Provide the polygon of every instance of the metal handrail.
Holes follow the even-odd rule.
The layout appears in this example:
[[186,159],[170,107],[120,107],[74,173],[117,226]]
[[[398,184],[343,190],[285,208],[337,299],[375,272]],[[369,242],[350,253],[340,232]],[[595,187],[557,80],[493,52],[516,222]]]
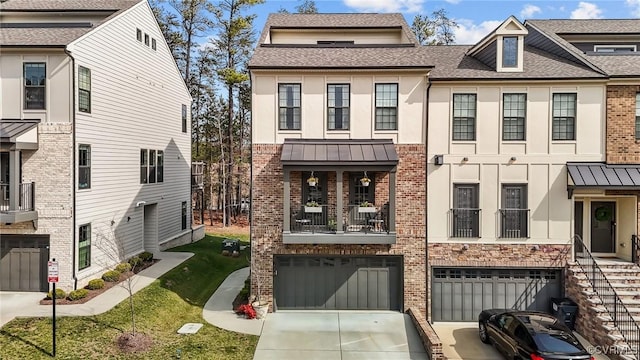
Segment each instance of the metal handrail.
[[479,238],[481,233],[480,227],[481,225],[480,219],[481,209],[477,208],[450,208],[451,216],[450,237],[459,238]]
[[640,265],[640,242],[637,235],[632,235],[631,240],[632,261],[633,263],[638,264]]
[[624,352],[633,355],[640,360],[640,327],[618,295],[600,267],[596,262],[594,258],[587,248],[579,235],[574,235],[574,253],[576,262],[586,276],[596,294],[600,297],[603,305],[611,317],[615,325],[629,347]]

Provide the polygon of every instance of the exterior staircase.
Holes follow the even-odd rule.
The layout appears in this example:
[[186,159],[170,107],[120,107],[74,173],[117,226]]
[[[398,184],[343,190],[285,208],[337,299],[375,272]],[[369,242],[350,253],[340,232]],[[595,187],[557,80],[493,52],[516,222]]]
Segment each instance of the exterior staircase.
[[[577,262],[568,264],[566,284],[567,296],[577,302],[579,309],[579,313],[575,329],[601,351],[612,359],[629,360],[640,360],[640,266],[620,260],[594,259],[597,266],[580,266]],[[594,277],[596,285],[594,289],[593,281]]]

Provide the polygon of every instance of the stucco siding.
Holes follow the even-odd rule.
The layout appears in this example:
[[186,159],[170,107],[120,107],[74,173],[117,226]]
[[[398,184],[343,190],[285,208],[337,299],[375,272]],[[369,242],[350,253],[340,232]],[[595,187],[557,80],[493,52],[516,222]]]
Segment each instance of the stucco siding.
[[[572,223],[573,200],[568,199],[566,163],[570,161],[604,161],[605,85],[554,85],[520,86],[516,85],[450,86],[434,84],[430,93],[427,183],[428,189],[429,242],[527,243],[544,244],[565,244],[573,232]],[[452,209],[454,205],[454,184],[477,184],[480,213],[480,238],[457,238],[452,236]],[[502,238],[500,232],[500,210],[502,206],[503,184],[525,184],[529,224],[527,237],[511,239]],[[573,92],[577,94],[576,140],[566,141],[552,141],[552,103],[553,93]],[[455,93],[477,93],[476,141],[452,141],[452,100]],[[525,141],[504,141],[502,135],[502,105],[504,93],[523,93],[527,94]],[[444,155],[444,165],[434,165],[435,155]]]
[[[76,111],[76,152],[79,144],[91,145],[91,188],[77,191],[77,225],[91,223],[96,252],[92,261],[100,268],[100,237],[111,239],[115,236],[124,242],[124,257],[144,250],[144,206],[137,203],[157,204],[158,216],[158,242],[168,240],[183,232],[181,225],[181,203],[186,201],[190,210],[190,123],[186,124],[186,132],[182,132],[182,103],[189,107],[190,98],[148,5],[142,2],[97,30],[74,43],[70,47],[77,65],[91,70],[91,113]],[[162,183],[140,184],[140,149],[164,151],[164,179]],[[136,40],[136,27],[157,41],[157,51]],[[92,267],[81,273],[81,277],[95,271],[93,262]],[[187,228],[190,228],[190,211],[188,211]]]
[[[426,114],[425,98],[426,94],[425,74],[390,75],[382,74],[352,74],[348,73],[338,74],[282,74],[277,75],[253,71],[252,83],[254,94],[252,106],[254,115],[253,136],[253,143],[283,143],[285,138],[306,138],[329,139],[344,138],[349,139],[374,138],[390,138],[399,144],[423,144],[425,139],[425,130],[424,121]],[[301,83],[301,130],[278,130],[278,83]],[[398,130],[375,130],[375,83],[398,83]],[[327,130],[327,84],[350,83],[350,125],[348,130]]]
[[[70,89],[71,77],[71,60],[61,51],[24,54],[15,52],[11,50],[3,50],[0,59],[0,69],[1,79],[0,83],[2,100],[0,107],[1,117],[7,119],[38,119],[42,122],[71,122],[71,105],[71,93]],[[46,73],[45,102],[45,110],[24,110],[24,64],[28,62],[40,62],[45,63]]]
[[317,41],[352,41],[356,44],[399,44],[408,42],[403,35],[401,30],[393,31],[373,31],[369,30],[360,32],[351,30],[347,32],[339,33],[335,31],[300,31],[299,29],[295,31],[271,31],[270,36],[270,44],[317,44]]

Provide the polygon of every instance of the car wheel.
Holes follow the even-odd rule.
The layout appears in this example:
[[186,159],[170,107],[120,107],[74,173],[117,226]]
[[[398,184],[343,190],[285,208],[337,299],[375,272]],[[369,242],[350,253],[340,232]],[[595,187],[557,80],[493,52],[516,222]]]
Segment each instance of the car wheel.
[[481,341],[486,344],[489,344],[489,340],[487,330],[486,325],[483,321],[479,322],[479,336]]

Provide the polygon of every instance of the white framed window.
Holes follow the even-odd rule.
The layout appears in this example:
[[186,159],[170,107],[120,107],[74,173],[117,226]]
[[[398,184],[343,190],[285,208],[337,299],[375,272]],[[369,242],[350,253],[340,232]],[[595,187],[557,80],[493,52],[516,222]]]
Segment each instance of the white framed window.
[[503,36],[502,59],[502,67],[514,68],[518,66],[518,37],[514,36]]
[[476,136],[476,106],[477,94],[453,94],[453,127],[452,140],[457,141],[474,141]]
[[28,110],[35,109],[45,109],[46,78],[46,64],[43,62],[32,63],[34,62],[24,63],[24,109]]

